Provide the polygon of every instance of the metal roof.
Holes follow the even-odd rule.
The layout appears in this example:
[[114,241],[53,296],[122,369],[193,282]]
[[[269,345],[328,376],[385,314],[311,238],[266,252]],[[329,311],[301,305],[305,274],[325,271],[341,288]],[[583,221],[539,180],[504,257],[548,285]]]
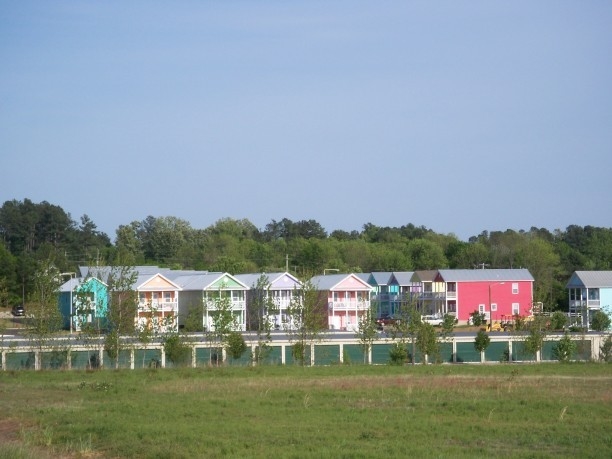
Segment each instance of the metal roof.
[[372,286],[355,274],[351,273],[352,274],[339,274],[321,275],[315,276],[310,280],[317,290],[323,291],[327,290],[331,290],[338,284],[350,277],[357,279],[361,284],[362,282],[364,288],[370,290]]
[[393,274],[392,275],[400,286],[405,286],[412,285],[413,283],[412,278],[414,274],[415,273],[411,271],[409,272],[393,272]]
[[375,284],[376,285],[389,285],[390,280],[392,275],[392,272],[372,272],[369,277],[367,282],[371,284],[370,280],[372,280]]
[[522,268],[520,269],[459,269],[455,270],[449,269],[444,269],[438,270],[443,282],[480,282],[503,281],[534,281],[533,277],[527,269]]
[[612,287],[612,271],[575,271],[572,275],[565,288],[580,288],[584,287],[589,288],[595,288]]

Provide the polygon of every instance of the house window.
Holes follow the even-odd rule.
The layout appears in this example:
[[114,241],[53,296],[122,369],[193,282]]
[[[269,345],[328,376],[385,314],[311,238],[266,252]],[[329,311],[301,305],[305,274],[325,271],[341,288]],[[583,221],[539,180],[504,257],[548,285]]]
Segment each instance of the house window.
[[497,304],[495,303],[491,303],[491,311],[497,311]]
[[483,304],[479,304],[478,308],[478,312],[481,314],[484,314],[485,312],[485,305]]
[[517,283],[513,283],[512,286],[512,294],[518,294],[519,292],[519,284]]
[[588,300],[599,300],[599,289],[597,288],[592,288],[588,289]]
[[520,307],[519,303],[512,303],[512,314],[514,315],[518,315],[520,312]]
[[447,283],[447,291],[450,292],[456,292],[456,283],[454,282],[449,282],[451,283]]
[[172,292],[164,292],[164,300],[166,303],[171,302],[172,302]]

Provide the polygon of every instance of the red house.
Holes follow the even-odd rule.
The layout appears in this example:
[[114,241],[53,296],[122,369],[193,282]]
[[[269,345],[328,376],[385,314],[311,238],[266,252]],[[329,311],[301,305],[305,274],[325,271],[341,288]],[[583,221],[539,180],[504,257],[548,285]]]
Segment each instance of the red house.
[[527,269],[491,269],[457,270],[443,269],[438,271],[435,282],[443,282],[445,287],[445,312],[455,315],[460,323],[466,323],[472,312],[477,311],[484,314],[487,320],[501,320],[503,316],[531,316],[533,312],[533,286],[534,278]]

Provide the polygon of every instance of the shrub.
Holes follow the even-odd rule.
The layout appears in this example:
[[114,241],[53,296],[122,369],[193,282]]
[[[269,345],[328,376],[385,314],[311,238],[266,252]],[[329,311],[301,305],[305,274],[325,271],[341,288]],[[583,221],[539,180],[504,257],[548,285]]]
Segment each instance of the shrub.
[[597,311],[592,315],[591,326],[592,330],[597,331],[605,331],[610,327],[611,323],[611,319],[607,314],[602,311]]
[[555,311],[550,318],[550,324],[552,330],[563,330],[567,326],[568,322],[568,317],[561,311]]
[[481,330],[479,330],[475,338],[474,344],[474,348],[479,352],[483,352],[486,350],[490,343],[490,337],[485,331]]
[[479,311],[473,311],[470,315],[470,322],[475,326],[480,326],[484,324],[486,320],[485,318],[486,316],[482,313],[477,312]]
[[186,363],[189,357],[190,353],[190,347],[182,341],[181,337],[177,333],[169,336],[164,339],[164,351],[167,359],[175,365],[182,364]]
[[406,362],[408,357],[408,353],[406,348],[404,344],[399,343],[395,343],[391,348],[389,352],[390,360],[390,365],[402,365]]
[[553,355],[558,361],[563,362],[569,362],[572,358],[575,353],[577,348],[577,344],[571,340],[570,334],[565,333],[563,338],[557,344],[553,349]]
[[247,346],[245,341],[241,333],[234,331],[229,333],[227,339],[227,349],[230,355],[235,359],[239,359],[247,350]]

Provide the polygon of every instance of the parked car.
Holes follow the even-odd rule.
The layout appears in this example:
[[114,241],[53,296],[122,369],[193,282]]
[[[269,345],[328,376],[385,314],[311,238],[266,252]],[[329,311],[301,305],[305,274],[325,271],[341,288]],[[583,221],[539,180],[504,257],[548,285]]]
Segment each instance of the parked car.
[[430,325],[437,326],[442,326],[444,322],[444,318],[438,315],[425,315],[421,317],[422,322],[432,324]]
[[398,323],[399,319],[387,314],[383,314],[378,318],[376,319],[376,323],[379,329],[381,329],[385,326],[393,325],[397,323]]
[[11,311],[12,315],[16,317],[20,317],[25,316],[25,310],[23,306],[24,305],[14,305]]

